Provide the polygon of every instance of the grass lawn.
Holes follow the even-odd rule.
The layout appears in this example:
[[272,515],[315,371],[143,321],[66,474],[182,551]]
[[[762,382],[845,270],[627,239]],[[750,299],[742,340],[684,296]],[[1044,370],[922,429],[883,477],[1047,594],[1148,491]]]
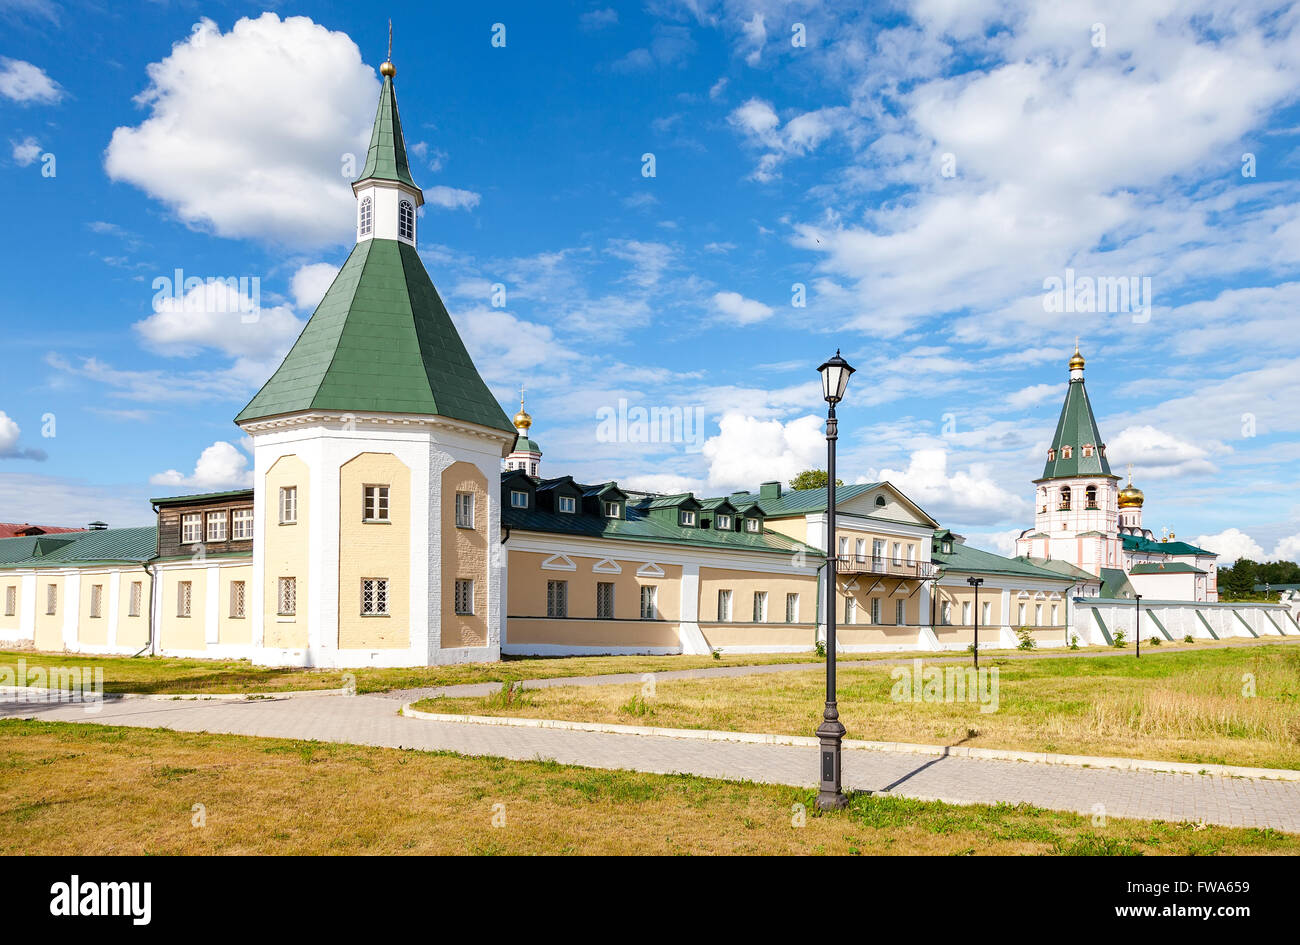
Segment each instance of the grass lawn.
[[[1281,643],[1241,648],[1199,649],[1181,652],[1146,651],[1140,660],[1127,656],[1031,660],[985,659],[998,669],[998,711],[984,714],[974,702],[895,702],[891,697],[893,667],[840,670],[839,709],[850,738],[942,744],[1267,767],[1300,768],[1300,648]],[[425,711],[505,715],[670,727],[810,735],[820,720],[825,685],[822,672],[792,672],[783,674],[695,681],[659,681],[650,695],[639,685],[564,687],[517,692],[507,705],[502,697],[421,700],[416,707]],[[1254,678],[1255,696],[1242,696],[1247,674]]]
[[[1095,827],[1090,818],[1024,806],[962,806],[856,794],[848,811],[820,816],[812,807],[814,791],[680,776],[663,776],[380,748],[52,722],[3,720],[0,728],[0,854],[462,854],[563,853],[603,854],[854,854],[1300,854],[1300,837],[1274,831],[1111,819]],[[808,808],[805,826],[794,826],[795,804]],[[202,805],[205,825],[195,827],[195,805]]]

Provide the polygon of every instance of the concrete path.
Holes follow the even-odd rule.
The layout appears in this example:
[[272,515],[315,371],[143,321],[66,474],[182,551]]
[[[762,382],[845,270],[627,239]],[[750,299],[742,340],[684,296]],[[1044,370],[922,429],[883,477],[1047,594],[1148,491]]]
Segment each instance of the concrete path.
[[[42,719],[433,750],[525,760],[551,759],[564,764],[659,773],[673,773],[814,787],[818,762],[816,748],[425,721],[401,717],[393,699],[372,695],[230,702],[172,702],[109,699],[96,714],[79,705],[2,704],[0,717],[33,717]],[[1274,828],[1300,834],[1300,783],[1195,775],[1080,768],[952,757],[920,758],[912,754],[847,749],[843,761],[846,788],[958,803],[1026,802],[1045,808],[1120,817]]]

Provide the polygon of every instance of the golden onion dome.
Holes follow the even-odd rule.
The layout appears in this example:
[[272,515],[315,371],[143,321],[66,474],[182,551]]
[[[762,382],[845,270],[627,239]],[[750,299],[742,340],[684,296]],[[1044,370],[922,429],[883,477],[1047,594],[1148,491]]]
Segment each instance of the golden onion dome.
[[1085,362],[1076,345],[1076,349],[1072,357],[1069,362],[1069,368],[1071,371],[1084,369]]
[[523,410],[521,405],[520,411],[514,416],[513,421],[515,427],[527,430],[532,424],[532,418],[527,412]]
[[1118,493],[1118,506],[1121,508],[1142,508],[1144,501],[1144,492],[1131,484],[1131,479],[1129,484]]

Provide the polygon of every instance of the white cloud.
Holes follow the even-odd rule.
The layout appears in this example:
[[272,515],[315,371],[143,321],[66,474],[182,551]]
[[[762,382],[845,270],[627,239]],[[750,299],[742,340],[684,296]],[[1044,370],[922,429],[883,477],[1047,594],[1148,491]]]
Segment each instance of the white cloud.
[[218,441],[203,450],[197,461],[192,475],[186,476],[173,468],[151,476],[150,483],[155,485],[212,489],[247,487],[252,485],[252,472],[248,467],[248,456],[228,441]]
[[1248,535],[1236,528],[1230,528],[1215,535],[1201,535],[1192,540],[1191,544],[1217,553],[1220,557],[1219,566],[1226,566],[1241,558],[1247,558],[1257,561],[1264,561],[1264,552],[1261,546]]
[[12,156],[17,165],[25,167],[31,165],[40,156],[41,148],[35,137],[27,136],[21,141],[11,141],[12,149]]
[[291,280],[291,290],[294,297],[296,308],[300,311],[313,311],[321,300],[339,272],[339,267],[329,263],[321,262],[302,266],[296,271]]
[[750,19],[741,23],[741,30],[745,43],[750,48],[745,58],[746,63],[752,67],[757,66],[761,59],[762,51],[766,41],[765,19],[761,12],[755,12]]
[[26,61],[0,57],[0,95],[20,104],[50,104],[58,102],[64,96],[61,87],[55,82],[40,68]]
[[1300,533],[1288,536],[1279,540],[1269,560],[1286,560],[1300,562]]
[[761,182],[772,181],[778,176],[778,167],[787,157],[807,154],[817,149],[834,131],[846,129],[849,123],[848,111],[841,107],[827,107],[796,115],[781,126],[779,117],[771,104],[759,98],[751,98],[732,112],[728,118],[729,123],[741,132],[751,144],[765,151],[751,176]]
[[344,169],[345,155],[352,155],[358,172],[362,166],[378,91],[376,74],[362,62],[357,46],[345,33],[330,31],[304,17],[281,18],[269,12],[255,19],[242,18],[225,34],[208,18],[164,59],[148,66],[150,84],[137,100],[151,112],[139,126],[116,128],[106,151],[105,168],[111,179],[130,182],[171,207],[182,222],[234,238],[250,237],[294,245],[334,244],[350,237],[355,204]]
[[668,473],[653,473],[651,474],[635,474],[619,480],[619,485],[631,490],[665,494],[677,494],[685,492],[699,493],[703,487],[702,481],[696,478]]
[[952,519],[960,521],[994,522],[1023,517],[1029,514],[1029,505],[1023,498],[1004,489],[994,480],[986,464],[973,464],[965,470],[948,471],[948,450],[937,448],[913,450],[906,470],[880,469],[876,479],[891,482],[940,522]]
[[439,185],[424,190],[424,194],[427,205],[432,205],[450,209],[472,209],[480,203],[480,194],[471,191]]
[[752,488],[762,481],[777,480],[787,482],[804,469],[817,468],[824,464],[825,441],[822,430],[822,419],[807,415],[785,423],[775,419],[766,421],[737,412],[727,412],[719,422],[719,433],[704,442],[702,453],[709,462],[708,485],[711,489]]
[[0,458],[31,459],[43,462],[47,457],[43,450],[22,448],[19,443],[21,432],[19,425],[3,411],[0,411]]
[[1008,529],[988,532],[975,532],[966,536],[968,545],[1008,557],[1014,557],[1017,552],[1016,542],[1023,529]]
[[520,319],[506,310],[480,305],[454,313],[454,322],[472,358],[486,381],[500,385],[517,385],[522,380],[534,382],[539,378],[562,370],[570,363],[579,359],[580,355],[559,341],[549,326]]
[[672,247],[662,243],[625,239],[610,240],[607,252],[616,258],[633,263],[633,271],[626,277],[629,281],[643,288],[649,288],[657,285],[663,273],[671,264],[675,254]]
[[[1209,450],[1149,425],[1127,426],[1107,443],[1107,453],[1114,467],[1131,462],[1135,465],[1135,477],[1146,479],[1163,479],[1212,474],[1218,469],[1209,458]],[[1226,452],[1227,448],[1214,441],[1217,452]]]
[[148,346],[160,354],[190,358],[205,348],[214,348],[234,357],[243,357],[269,362],[278,362],[304,325],[287,306],[262,307],[254,294],[244,294],[228,283],[214,280],[192,287],[182,298],[166,295],[156,300],[153,314],[132,326]]
[[773,313],[773,309],[764,303],[747,298],[736,292],[727,291],[714,294],[713,301],[717,310],[733,322],[740,325],[749,325],[769,318]]
[[1057,399],[1062,393],[1063,385],[1057,384],[1042,383],[1024,387],[1007,396],[1006,401],[1007,405],[1014,409],[1024,409],[1035,406],[1041,403]]

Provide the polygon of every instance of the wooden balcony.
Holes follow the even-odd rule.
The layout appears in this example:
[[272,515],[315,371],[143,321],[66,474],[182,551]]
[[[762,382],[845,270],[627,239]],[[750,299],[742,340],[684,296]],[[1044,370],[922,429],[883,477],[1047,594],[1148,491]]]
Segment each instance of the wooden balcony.
[[837,574],[871,574],[892,577],[919,580],[931,580],[936,576],[937,566],[931,562],[909,561],[880,556],[835,555]]

